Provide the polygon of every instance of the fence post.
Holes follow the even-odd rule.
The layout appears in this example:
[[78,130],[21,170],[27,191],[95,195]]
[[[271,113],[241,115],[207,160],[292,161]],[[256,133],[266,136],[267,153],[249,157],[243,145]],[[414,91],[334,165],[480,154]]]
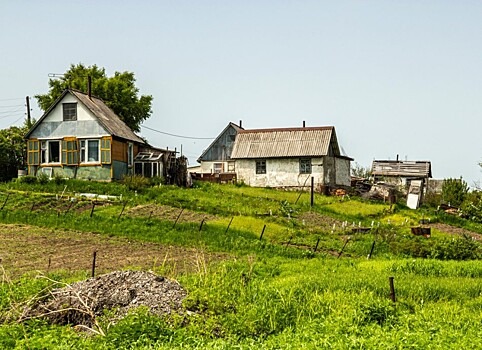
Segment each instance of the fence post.
[[316,253],[320,240],[320,238],[318,238],[316,245],[314,249],[314,253]]
[[118,221],[120,219],[122,215],[127,204],[127,200],[126,203],[125,201],[122,209],[118,217]]
[[91,277],[95,277],[95,273],[96,261],[96,257],[97,253],[95,250],[93,253],[92,269],[91,273]]
[[392,302],[396,302],[395,290],[394,285],[394,278],[395,277],[391,276],[389,278],[390,291],[390,295]]
[[293,237],[294,236],[291,236],[287,243],[286,244],[285,250],[287,247],[288,247],[291,242],[291,241]]
[[311,177],[311,200],[310,204],[311,202],[311,207],[313,207],[314,203],[314,177]]
[[350,239],[349,237],[348,237],[345,242],[340,252],[339,253],[337,258],[339,258],[342,254],[344,250]]
[[10,194],[11,193],[8,193],[6,198],[1,208],[0,209],[1,210],[3,210],[9,198]]
[[203,225],[205,221],[205,218],[203,218],[200,224],[199,231],[199,233],[202,229]]
[[372,244],[370,252],[367,257],[367,259],[371,258],[371,257],[373,253],[376,241],[375,239]]
[[90,218],[92,218],[94,211],[96,203],[95,200],[92,205],[91,213],[90,214]]
[[173,228],[175,227],[179,219],[182,214],[184,209],[181,209],[181,211],[177,217],[174,223]]
[[225,235],[227,233],[234,218],[235,217],[232,217],[225,231]]
[[265,231],[266,225],[266,223],[263,227],[259,240],[261,241],[264,233]]

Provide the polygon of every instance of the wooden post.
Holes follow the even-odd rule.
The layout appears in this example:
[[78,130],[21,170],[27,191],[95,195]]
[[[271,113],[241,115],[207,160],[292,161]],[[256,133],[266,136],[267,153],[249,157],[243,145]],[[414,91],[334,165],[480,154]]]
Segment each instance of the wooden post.
[[95,277],[95,273],[96,261],[96,256],[97,252],[95,251],[94,250],[93,255],[92,268],[91,277]]
[[127,204],[127,200],[126,203],[125,201],[122,209],[118,217],[118,221],[120,219],[122,215]]
[[314,249],[314,253],[316,253],[320,240],[320,238],[318,238],[316,245]]
[[263,227],[259,240],[261,241],[264,233],[265,231],[266,225],[266,223]]
[[31,207],[30,212],[32,212],[33,211],[35,206],[35,202],[33,202]]
[[11,193],[8,193],[6,198],[1,208],[0,209],[1,210],[3,210],[9,198],[10,194]]
[[153,213],[153,212],[151,209],[149,216],[148,221],[150,221]]
[[372,244],[370,252],[368,256],[367,255],[367,259],[371,258],[371,257],[373,253],[376,241],[375,239]]
[[232,217],[225,231],[225,235],[227,233],[234,218],[235,217]]
[[313,207],[314,203],[314,177],[311,177],[311,200],[310,204],[311,202],[311,207]]
[[68,213],[73,205],[73,201],[70,201],[70,203],[67,209],[64,214],[65,215]]
[[392,302],[396,302],[395,290],[394,285],[394,278],[395,277],[391,276],[389,278],[390,291],[390,295]]
[[285,248],[287,248],[291,242],[291,241],[293,237],[292,235],[287,243]]
[[181,211],[176,219],[174,224],[173,227],[173,229],[176,225],[183,212],[184,209],[181,209]]
[[92,205],[91,213],[90,214],[90,218],[92,218],[94,211],[96,203],[95,200]]
[[199,233],[202,229],[203,225],[205,221],[205,219],[204,217],[200,224],[199,231]]
[[337,258],[339,258],[342,254],[346,246],[350,239],[348,237],[344,244],[340,252],[339,253]]

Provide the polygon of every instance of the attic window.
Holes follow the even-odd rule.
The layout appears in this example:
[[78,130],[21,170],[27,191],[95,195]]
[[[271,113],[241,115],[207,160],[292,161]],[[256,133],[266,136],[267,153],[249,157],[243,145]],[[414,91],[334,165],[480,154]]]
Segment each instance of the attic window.
[[77,119],[77,103],[64,103],[63,106],[63,121],[76,121]]

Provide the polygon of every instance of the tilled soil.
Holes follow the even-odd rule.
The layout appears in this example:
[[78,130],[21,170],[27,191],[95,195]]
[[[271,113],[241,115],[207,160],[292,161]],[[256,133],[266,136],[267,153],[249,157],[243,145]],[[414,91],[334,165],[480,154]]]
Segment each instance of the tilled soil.
[[161,266],[174,275],[179,272],[196,271],[207,262],[229,258],[226,254],[206,253],[200,249],[183,247],[170,246],[153,243],[140,242],[118,237],[109,237],[105,235],[58,229],[49,229],[26,225],[9,225],[1,224],[0,229],[0,264],[8,278],[13,279],[24,273],[38,271],[42,273],[60,269],[72,272],[79,271],[90,271],[93,263],[93,252],[96,252],[96,274],[129,268],[144,269],[155,269]]

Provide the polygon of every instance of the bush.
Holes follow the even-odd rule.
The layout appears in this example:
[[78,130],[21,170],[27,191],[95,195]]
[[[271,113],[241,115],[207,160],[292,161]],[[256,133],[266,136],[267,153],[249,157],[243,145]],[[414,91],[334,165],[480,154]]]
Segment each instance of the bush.
[[42,184],[47,184],[49,181],[49,177],[48,175],[44,173],[40,173],[37,177],[39,183]]
[[140,175],[134,175],[132,176],[125,176],[122,180],[122,182],[129,190],[134,191],[140,191],[151,186],[150,179]]
[[18,182],[26,184],[32,184],[37,183],[37,177],[32,175],[25,175],[27,176],[20,177],[18,178]]
[[468,192],[468,186],[466,182],[462,178],[456,179],[449,178],[444,180],[442,187],[442,198],[444,202],[448,203],[452,206],[458,207],[463,203]]
[[480,245],[468,235],[464,235],[457,238],[448,239],[444,239],[440,241],[436,242],[432,249],[431,256],[434,258],[444,260],[472,260],[480,258],[481,254]]

